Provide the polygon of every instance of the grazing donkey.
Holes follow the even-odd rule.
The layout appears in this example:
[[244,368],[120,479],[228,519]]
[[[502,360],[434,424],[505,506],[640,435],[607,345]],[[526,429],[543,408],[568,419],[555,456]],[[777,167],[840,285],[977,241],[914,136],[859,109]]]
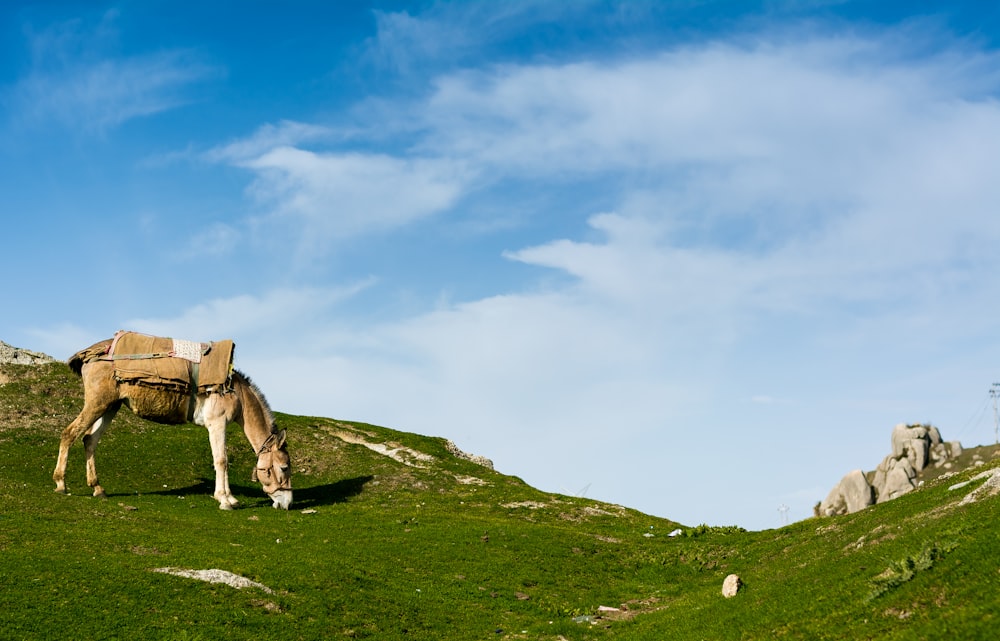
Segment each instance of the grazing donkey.
[[[286,447],[286,432],[277,430],[271,409],[260,389],[246,376],[237,370],[229,370],[224,383],[205,388],[192,381],[187,390],[158,388],[129,380],[116,372],[116,361],[168,358],[176,362],[175,352],[147,354],[117,354],[113,346],[125,333],[119,332],[114,338],[102,341],[73,355],[68,361],[71,370],[82,378],[84,387],[84,407],[78,416],[63,431],[53,478],[56,492],[66,493],[65,474],[69,448],[83,434],[86,458],[87,481],[95,496],[105,496],[96,471],[94,456],[101,437],[122,405],[126,405],[138,416],[162,424],[179,424],[190,421],[208,429],[216,475],[214,496],[222,510],[231,510],[239,504],[230,491],[226,448],[226,426],[233,421],[240,425],[258,457],[252,479],[260,482],[276,508],[288,509],[292,500],[290,460]],[[204,344],[207,353],[211,344]]]

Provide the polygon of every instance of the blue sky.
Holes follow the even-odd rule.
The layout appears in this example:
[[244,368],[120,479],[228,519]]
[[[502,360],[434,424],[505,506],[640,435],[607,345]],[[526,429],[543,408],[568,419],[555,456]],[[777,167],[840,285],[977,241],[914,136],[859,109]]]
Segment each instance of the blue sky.
[[92,2],[4,3],[0,9],[0,189],[3,211],[1,340],[63,358],[122,327],[194,340],[235,339],[238,366],[256,379],[277,411],[355,420],[445,437],[544,490],[584,494],[683,522],[778,527],[786,504],[790,520],[805,519],[841,476],[855,468],[872,469],[890,450],[890,431],[899,422],[930,422],[967,446],[994,442],[988,387],[997,380],[1000,249],[1000,10],[978,2],[525,2],[438,3]]

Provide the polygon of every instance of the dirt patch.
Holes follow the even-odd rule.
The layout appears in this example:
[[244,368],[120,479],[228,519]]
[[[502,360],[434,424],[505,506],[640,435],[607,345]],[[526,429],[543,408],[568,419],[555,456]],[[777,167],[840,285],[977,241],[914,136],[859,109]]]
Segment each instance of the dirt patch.
[[519,508],[538,509],[547,507],[547,504],[542,502],[528,500],[524,501],[501,504],[501,507],[512,509]]
[[604,542],[614,544],[619,544],[623,541],[617,538],[603,535],[593,535],[595,539]]
[[425,467],[424,463],[428,463],[437,460],[433,456],[396,443],[378,443],[369,441],[356,432],[345,430],[334,430],[329,433],[345,442],[364,446],[370,450],[393,459],[407,466],[421,468]]

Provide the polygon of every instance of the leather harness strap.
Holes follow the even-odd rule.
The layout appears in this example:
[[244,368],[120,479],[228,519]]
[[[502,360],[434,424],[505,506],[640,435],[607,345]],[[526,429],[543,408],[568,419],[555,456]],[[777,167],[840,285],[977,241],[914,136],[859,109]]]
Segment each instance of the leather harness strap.
[[190,389],[188,409],[188,421],[193,420],[197,396],[200,364],[191,362],[189,368],[191,380],[190,383]]

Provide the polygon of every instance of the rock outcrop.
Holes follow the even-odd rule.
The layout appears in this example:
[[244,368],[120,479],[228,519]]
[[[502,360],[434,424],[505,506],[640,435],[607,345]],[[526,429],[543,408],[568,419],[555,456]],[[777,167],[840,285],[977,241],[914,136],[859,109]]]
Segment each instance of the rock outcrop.
[[465,452],[460,449],[450,440],[445,440],[445,446],[448,452],[457,457],[474,463],[491,470],[495,469],[492,461],[484,456],[471,454]]
[[54,362],[56,359],[43,353],[30,351],[12,346],[0,340],[0,364],[9,363],[23,365],[35,365]]
[[848,473],[832,490],[816,509],[819,516],[853,513],[873,504],[890,500],[916,489],[918,474],[931,465],[947,466],[949,460],[959,456],[963,452],[960,442],[944,442],[938,429],[934,426],[919,424],[897,424],[893,430],[891,439],[892,451],[872,472],[867,473],[857,470]]

